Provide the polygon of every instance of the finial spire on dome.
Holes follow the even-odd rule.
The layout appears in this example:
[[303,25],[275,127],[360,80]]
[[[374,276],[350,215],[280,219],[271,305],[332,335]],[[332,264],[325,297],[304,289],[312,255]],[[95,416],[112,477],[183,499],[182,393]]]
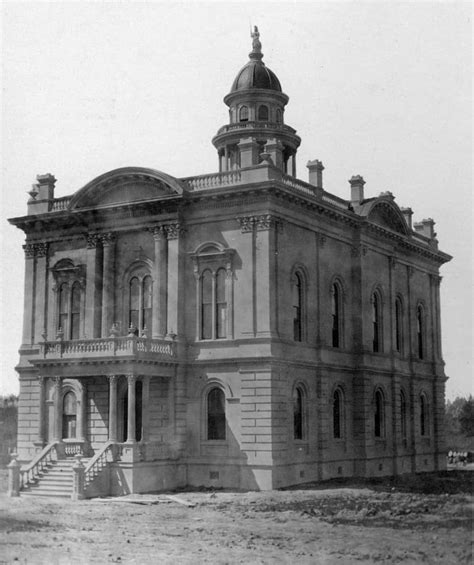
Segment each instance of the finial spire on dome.
[[263,54],[261,51],[262,45],[259,39],[260,35],[257,25],[256,27],[255,25],[253,31],[251,31],[252,45],[252,51],[249,55],[249,59],[260,60],[263,58]]

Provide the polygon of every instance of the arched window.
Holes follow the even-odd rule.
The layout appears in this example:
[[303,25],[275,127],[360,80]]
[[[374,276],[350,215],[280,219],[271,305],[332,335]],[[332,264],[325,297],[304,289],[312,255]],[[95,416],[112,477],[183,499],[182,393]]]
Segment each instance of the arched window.
[[406,441],[407,435],[407,407],[406,398],[404,392],[400,390],[400,431],[402,439]]
[[403,339],[403,315],[402,304],[401,300],[398,296],[395,301],[395,350],[400,353],[402,353]]
[[76,436],[77,407],[76,395],[71,391],[67,391],[63,398],[63,410],[62,433],[63,438],[75,438]]
[[281,109],[277,109],[276,112],[276,122],[279,124],[283,123],[282,122],[282,113]]
[[239,111],[239,121],[242,122],[247,122],[248,120],[248,107],[246,106],[241,106],[240,110]]
[[225,404],[225,397],[224,393],[221,389],[216,387],[210,390],[207,396],[207,440],[226,440],[226,427]]
[[301,342],[303,339],[303,281],[300,273],[296,272],[293,277],[292,286],[292,299],[293,321],[293,336],[295,341]]
[[265,105],[261,105],[258,109],[258,120],[261,121],[268,121],[269,117],[269,111],[267,106]]
[[147,336],[151,335],[152,323],[152,280],[150,276],[141,274],[133,276],[129,282],[129,316],[128,323],[130,328],[134,328],[135,335],[142,335],[146,333]]
[[299,440],[304,439],[304,393],[300,387],[296,387],[293,393],[293,435],[294,439]]
[[64,335],[67,335],[68,329],[68,286],[66,282],[60,286],[58,299],[59,303],[58,330],[62,330],[64,333]]
[[332,346],[337,348],[341,347],[342,343],[342,308],[341,299],[342,299],[340,286],[337,282],[332,285],[332,301],[331,299],[332,306]]
[[417,351],[419,359],[424,359],[424,315],[423,308],[420,304],[417,308],[416,318],[417,322]]
[[374,423],[374,436],[380,438],[384,437],[385,430],[384,419],[384,405],[382,392],[378,389],[375,393],[375,400]]
[[216,272],[216,338],[226,338],[227,334],[227,312],[226,291],[225,287],[226,281],[226,270],[222,268]]
[[428,407],[426,398],[423,393],[420,397],[420,432],[421,436],[429,435],[428,433],[429,429],[428,424]]
[[374,292],[372,296],[372,324],[373,338],[372,343],[374,352],[382,352],[382,322],[381,305],[381,301],[380,296],[378,292]]
[[334,391],[333,400],[333,438],[339,439],[343,437],[343,402],[342,393],[339,388]]

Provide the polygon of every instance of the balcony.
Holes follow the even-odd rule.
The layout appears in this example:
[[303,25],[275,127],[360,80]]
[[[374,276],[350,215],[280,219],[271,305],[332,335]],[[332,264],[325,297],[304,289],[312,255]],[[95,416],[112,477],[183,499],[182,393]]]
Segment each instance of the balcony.
[[90,339],[47,341],[40,344],[40,356],[46,360],[71,359],[90,359],[110,358],[128,360],[142,360],[168,362],[175,362],[177,358],[176,347],[176,342],[168,340],[147,338],[143,337],[127,336],[129,337],[117,337]]

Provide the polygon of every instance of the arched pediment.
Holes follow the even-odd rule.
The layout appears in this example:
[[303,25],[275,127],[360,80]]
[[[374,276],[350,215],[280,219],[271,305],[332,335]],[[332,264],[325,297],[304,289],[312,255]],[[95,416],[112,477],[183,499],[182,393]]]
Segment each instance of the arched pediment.
[[408,226],[402,213],[396,204],[391,199],[379,198],[371,202],[369,207],[365,211],[366,218],[371,222],[399,233],[405,235],[409,234]]
[[74,194],[69,205],[70,209],[105,206],[150,200],[154,200],[183,194],[183,187],[176,178],[156,170],[137,167],[125,167],[108,172],[94,179]]

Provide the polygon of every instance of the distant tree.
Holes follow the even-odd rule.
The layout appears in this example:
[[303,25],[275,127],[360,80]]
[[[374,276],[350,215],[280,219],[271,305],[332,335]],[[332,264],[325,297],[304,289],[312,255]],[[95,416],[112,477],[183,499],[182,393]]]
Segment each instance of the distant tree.
[[456,434],[460,433],[460,425],[459,418],[464,405],[466,401],[465,397],[461,397],[457,396],[453,401],[447,401],[445,411],[445,422],[447,430],[452,433]]
[[466,399],[461,407],[458,418],[460,432],[468,436],[474,436],[474,399],[471,395]]
[[18,412],[18,396],[12,395],[7,396],[0,396],[0,463],[6,463],[9,459],[9,454],[16,444]]

